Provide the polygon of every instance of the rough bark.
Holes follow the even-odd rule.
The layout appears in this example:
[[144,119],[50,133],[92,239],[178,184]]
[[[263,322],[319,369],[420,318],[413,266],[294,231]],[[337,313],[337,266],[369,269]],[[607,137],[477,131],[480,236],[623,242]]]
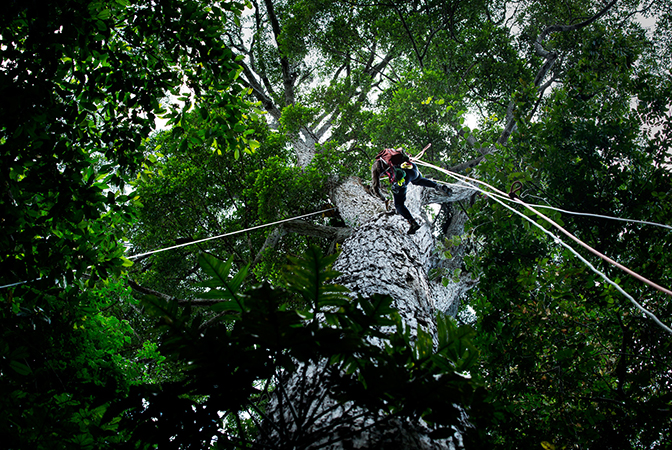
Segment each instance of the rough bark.
[[[460,296],[473,286],[473,281],[465,276],[456,283],[452,282],[445,287],[440,279],[430,280],[429,271],[440,266],[457,268],[461,263],[459,256],[450,261],[443,261],[433,254],[436,244],[433,225],[422,207],[432,203],[452,202],[469,198],[473,192],[458,185],[453,186],[453,194],[446,196],[433,189],[410,185],[406,203],[413,216],[425,222],[413,236],[406,235],[407,223],[401,216],[385,211],[385,203],[368,194],[357,180],[351,179],[336,188],[332,198],[347,223],[361,224],[354,229],[352,235],[344,243],[341,254],[334,265],[335,269],[343,273],[337,282],[365,296],[375,293],[388,294],[394,298],[396,306],[408,324],[432,327],[433,319],[437,312],[454,313]],[[462,235],[467,215],[461,212],[454,215],[448,230],[449,235]]]
[[421,423],[412,423],[407,420],[396,418],[387,418],[364,410],[350,403],[340,403],[329,397],[325,382],[329,377],[329,368],[325,363],[309,365],[303,365],[290,377],[280,378],[277,383],[277,393],[267,411],[268,420],[262,425],[262,437],[257,443],[263,448],[322,449],[412,449],[435,450],[464,448],[460,435],[439,441],[428,438],[429,429]]
[[[438,312],[455,314],[460,296],[473,285],[473,281],[465,277],[444,287],[440,279],[429,279],[430,270],[448,262],[438,259],[433,252],[436,243],[432,228],[439,225],[431,223],[422,207],[430,202],[448,202],[466,198],[470,195],[469,190],[456,187],[449,198],[432,189],[415,186],[408,188],[407,205],[416,218],[425,222],[415,235],[406,235],[407,223],[403,218],[387,210],[385,202],[370,195],[358,179],[348,179],[333,190],[331,197],[344,220],[353,227],[352,234],[344,242],[341,253],[333,267],[343,274],[335,282],[346,286],[356,293],[367,296],[377,293],[390,295],[405,323],[415,331],[419,325],[431,333],[435,333],[435,317]],[[328,396],[328,371],[324,363],[303,367],[290,377],[278,380],[277,393],[267,408],[267,421],[259,444],[293,441],[301,448],[327,448],[331,449],[364,448],[445,449],[464,448],[459,431],[452,438],[435,440],[429,437],[429,429],[421,422],[412,423],[406,420],[385,418],[349,404],[338,403]],[[461,234],[466,220],[466,214],[455,213],[448,228],[449,233]],[[284,424],[282,431],[273,427],[269,423]],[[454,265],[459,265],[461,261],[450,261]]]

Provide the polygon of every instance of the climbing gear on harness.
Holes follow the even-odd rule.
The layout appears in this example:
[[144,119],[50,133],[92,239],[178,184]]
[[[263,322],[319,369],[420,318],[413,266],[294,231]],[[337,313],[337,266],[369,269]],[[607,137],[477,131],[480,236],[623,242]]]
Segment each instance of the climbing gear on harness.
[[385,163],[386,167],[385,174],[387,175],[389,180],[393,185],[399,182],[405,176],[405,172],[399,168],[403,164],[409,162],[410,158],[405,154],[401,148],[395,149],[387,148],[377,154],[376,159]]
[[404,170],[399,168],[395,168],[394,170],[396,183],[400,186],[403,185],[405,176],[406,174]]
[[412,235],[421,227],[415,219],[412,219],[408,221],[410,226],[407,232],[408,235]]

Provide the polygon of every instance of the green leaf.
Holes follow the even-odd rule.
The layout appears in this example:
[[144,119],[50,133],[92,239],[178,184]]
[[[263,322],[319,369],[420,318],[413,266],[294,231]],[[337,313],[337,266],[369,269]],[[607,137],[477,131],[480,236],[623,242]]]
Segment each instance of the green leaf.
[[319,246],[311,245],[301,257],[288,257],[291,264],[285,268],[285,279],[295,292],[299,293],[307,303],[316,307],[321,307],[329,305],[339,305],[342,300],[348,298],[342,294],[348,291],[346,287],[326,283],[327,280],[337,277],[339,273],[328,268],[336,259],[339,255],[324,256]]
[[253,152],[260,147],[261,144],[256,140],[249,140],[248,143],[248,145],[251,151]]
[[111,11],[110,9],[106,9],[104,10],[99,12],[97,16],[98,19],[102,20],[106,20],[110,18],[111,16]]
[[244,267],[236,274],[232,277],[230,274],[233,263],[233,257],[231,257],[225,262],[209,254],[200,254],[198,260],[200,266],[211,279],[206,280],[200,283],[201,287],[214,288],[203,294],[201,294],[203,298],[228,299],[234,299],[242,307],[240,303],[241,300],[239,292],[241,286],[247,275],[249,265]]
[[215,312],[231,311],[234,312],[243,312],[239,303],[234,301],[227,301],[223,302],[217,303],[211,306],[210,309]]
[[418,359],[425,359],[433,354],[433,344],[432,337],[424,330],[419,328],[417,331],[416,350]]
[[10,367],[15,371],[21,375],[25,376],[30,374],[32,371],[29,366],[25,364],[18,361],[12,360],[11,360],[9,364]]
[[231,257],[225,262],[209,254],[200,254],[198,260],[199,264],[206,274],[213,278],[212,283],[205,286],[209,287],[213,287],[217,286],[221,287],[226,286],[233,263],[233,257]]
[[122,256],[121,258],[123,262],[122,265],[124,267],[129,267],[133,266],[134,262],[127,258]]

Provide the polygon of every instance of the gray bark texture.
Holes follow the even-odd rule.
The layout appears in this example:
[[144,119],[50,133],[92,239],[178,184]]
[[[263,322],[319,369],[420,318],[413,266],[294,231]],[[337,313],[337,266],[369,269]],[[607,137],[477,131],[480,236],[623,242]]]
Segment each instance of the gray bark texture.
[[[460,265],[459,261],[440,260],[433,251],[436,245],[434,228],[439,226],[430,222],[422,206],[431,202],[449,203],[468,197],[468,190],[456,188],[450,196],[446,196],[433,189],[414,186],[409,187],[406,204],[422,226],[415,235],[406,235],[408,225],[403,218],[386,209],[385,202],[370,195],[359,179],[352,178],[338,185],[332,191],[331,198],[346,223],[352,227],[352,233],[345,241],[333,268],[343,274],[334,281],[349,288],[354,293],[366,296],[377,293],[391,296],[405,323],[415,330],[419,326],[434,335],[436,328],[435,316],[438,312],[456,315],[460,297],[475,283],[466,276],[444,287],[440,279],[430,279],[429,271],[440,266]],[[283,448],[368,449],[464,449],[460,432],[457,428],[454,437],[446,439],[431,439],[429,429],[421,422],[411,423],[407,420],[385,418],[350,404],[338,402],[330,397],[328,391],[328,366],[324,363],[302,367],[292,375],[277,380],[276,392],[265,413],[277,429],[267,425],[262,444],[279,445]],[[461,234],[467,216],[460,212],[452,214],[450,225],[442,228],[453,234]],[[468,427],[466,413],[462,422]],[[462,259],[459,251],[456,259]]]
[[[406,235],[408,224],[401,216],[385,209],[385,203],[367,193],[364,187],[355,179],[351,179],[335,188],[332,200],[346,222],[355,225],[351,236],[344,243],[340,255],[333,268],[342,273],[336,282],[363,296],[369,296],[376,293],[390,295],[404,320],[415,329],[418,324],[434,332],[434,316],[439,312],[456,316],[460,297],[475,284],[468,276],[462,276],[457,283],[452,281],[445,287],[440,278],[430,279],[430,270],[442,267],[446,269],[459,268],[461,261],[461,251],[451,260],[442,260],[433,252],[437,244],[435,224],[430,221],[423,207],[431,203],[452,202],[468,198],[473,192],[456,186],[450,196],[446,196],[433,189],[411,185],[408,190],[406,204],[416,220],[420,219],[422,226],[414,235]],[[461,211],[454,214],[447,230],[446,236],[462,235],[467,216]]]

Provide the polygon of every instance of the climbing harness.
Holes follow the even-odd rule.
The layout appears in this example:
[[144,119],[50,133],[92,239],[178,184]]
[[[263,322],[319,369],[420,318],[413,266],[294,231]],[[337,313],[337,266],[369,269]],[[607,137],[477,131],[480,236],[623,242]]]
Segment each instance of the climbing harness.
[[405,174],[404,170],[401,168],[403,164],[408,162],[410,160],[409,156],[405,154],[401,148],[395,149],[387,148],[378,153],[375,159],[384,163],[386,167],[385,173],[388,177],[391,184],[397,184],[402,185]]
[[377,154],[376,159],[382,161],[385,165],[386,169],[383,173],[387,175],[390,182],[394,187],[395,185],[402,186],[404,182],[405,173],[403,169],[412,169],[412,162],[420,159],[431,145],[431,143],[422,149],[420,153],[415,157],[406,154],[402,148],[393,149],[388,147]]

